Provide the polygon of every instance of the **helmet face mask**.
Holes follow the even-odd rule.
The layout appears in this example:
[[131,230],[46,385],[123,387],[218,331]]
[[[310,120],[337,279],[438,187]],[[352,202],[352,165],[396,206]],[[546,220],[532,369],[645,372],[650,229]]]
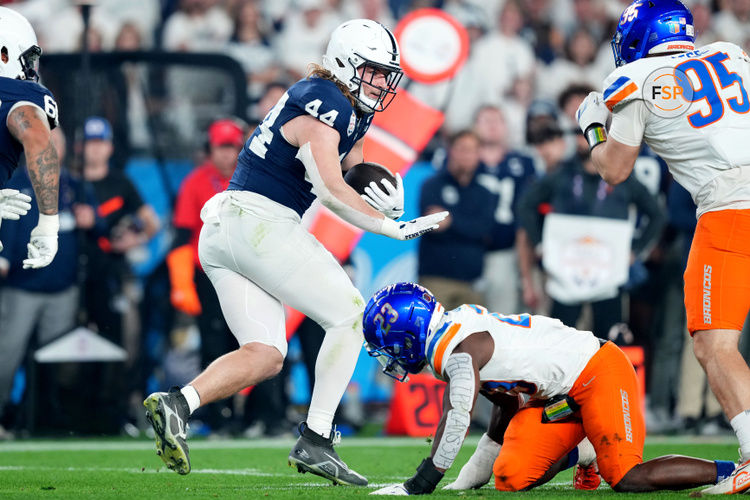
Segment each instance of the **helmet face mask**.
[[[400,52],[395,38],[389,30],[377,22],[366,19],[355,19],[344,23],[334,30],[323,58],[323,67],[327,70],[353,94],[359,109],[367,113],[384,110],[395,96],[397,87],[402,75],[400,64]],[[374,85],[377,75],[385,75],[385,86]],[[369,96],[367,91],[373,92],[373,88],[378,95]]]
[[[376,358],[383,368],[383,373],[399,381],[403,381],[407,379],[409,372],[407,368],[401,364],[399,355],[395,352],[400,350],[399,346],[394,346],[379,348],[375,344],[367,343],[366,348],[370,356]],[[426,359],[422,366],[426,365]]]
[[[394,71],[390,68],[384,66],[370,61],[368,61],[355,69],[355,75],[352,80],[359,86],[355,96],[361,109],[363,105],[366,112],[383,111],[395,97],[397,91],[396,89],[402,76],[402,71]],[[374,81],[379,74],[384,74],[385,86],[379,86]],[[367,88],[371,88],[378,91],[377,97],[371,97],[367,95]]]
[[658,2],[650,1],[635,1],[624,10],[611,43],[616,66],[618,67],[649,55],[679,51],[694,50],[694,30],[692,13],[678,0],[662,0]]
[[383,372],[400,381],[405,380],[408,375],[418,373],[427,365],[425,350],[427,336],[437,324],[436,318],[441,317],[443,309],[428,290],[414,283],[399,283],[385,287],[377,292],[367,304],[363,318],[363,331],[366,342],[365,346],[369,355],[376,358],[383,367]]
[[42,51],[40,47],[36,45],[33,45],[23,52],[19,57],[19,61],[25,80],[29,80],[38,81],[39,76],[38,73],[38,64]]

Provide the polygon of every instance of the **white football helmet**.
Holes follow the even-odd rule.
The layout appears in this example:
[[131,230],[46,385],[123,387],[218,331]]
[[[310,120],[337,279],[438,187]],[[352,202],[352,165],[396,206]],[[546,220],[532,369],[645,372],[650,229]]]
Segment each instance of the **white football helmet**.
[[38,60],[42,52],[37,43],[37,38],[31,25],[23,15],[11,9],[4,7],[0,7],[0,77],[25,80],[38,80],[37,68]]
[[[366,112],[382,111],[387,107],[395,96],[397,86],[402,76],[399,47],[393,34],[380,23],[367,19],[355,19],[343,23],[334,30],[323,58],[323,67],[329,71],[353,93],[360,109]],[[386,76],[386,87],[381,87],[372,84],[374,73],[364,82],[362,76],[368,67],[384,72]],[[380,91],[378,98],[368,97],[362,90],[362,83],[370,85]]]

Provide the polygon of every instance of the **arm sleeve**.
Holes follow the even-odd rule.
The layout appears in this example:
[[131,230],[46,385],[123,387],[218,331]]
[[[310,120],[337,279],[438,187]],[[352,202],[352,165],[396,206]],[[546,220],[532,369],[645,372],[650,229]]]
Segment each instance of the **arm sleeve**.
[[384,222],[387,218],[379,219],[368,215],[354,208],[338,199],[327,187],[320,174],[311,150],[309,141],[300,147],[296,156],[303,164],[310,178],[314,191],[322,204],[332,211],[343,220],[366,231],[380,234],[384,234]]
[[443,433],[433,453],[432,459],[435,466],[442,469],[448,469],[453,463],[462,445],[469,428],[471,417],[471,413],[476,396],[476,389],[475,372],[471,356],[466,353],[455,353],[449,356],[443,372],[449,381],[449,399],[451,408],[447,411]]
[[609,131],[609,136],[623,144],[636,147],[641,145],[645,128],[646,113],[648,113],[645,103],[641,100],[633,100],[617,108],[613,114],[612,120]]

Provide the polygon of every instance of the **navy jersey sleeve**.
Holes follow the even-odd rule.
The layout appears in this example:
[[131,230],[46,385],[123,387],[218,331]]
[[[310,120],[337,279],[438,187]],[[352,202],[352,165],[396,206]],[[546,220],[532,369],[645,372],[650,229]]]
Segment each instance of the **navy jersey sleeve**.
[[14,108],[19,106],[31,104],[40,108],[46,114],[50,128],[53,129],[59,125],[57,104],[52,94],[46,87],[34,82],[15,80],[21,84],[11,89],[7,89],[11,96],[2,96],[6,99],[11,98],[12,102],[9,112]]

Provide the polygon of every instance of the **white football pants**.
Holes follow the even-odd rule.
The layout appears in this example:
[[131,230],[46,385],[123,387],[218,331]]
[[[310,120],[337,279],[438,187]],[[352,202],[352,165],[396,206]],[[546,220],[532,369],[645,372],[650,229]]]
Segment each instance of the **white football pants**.
[[276,347],[286,357],[287,348],[283,303],[291,306],[317,322],[327,332],[316,362],[315,379],[308,423],[315,431],[325,433],[329,429],[335,411],[352,375],[363,341],[361,322],[364,308],[364,300],[336,259],[301,224],[296,212],[261,195],[243,191],[227,191],[216,195],[206,203],[201,213],[204,222],[199,241],[199,255],[202,266],[215,288],[227,323],[240,345],[257,342]]

